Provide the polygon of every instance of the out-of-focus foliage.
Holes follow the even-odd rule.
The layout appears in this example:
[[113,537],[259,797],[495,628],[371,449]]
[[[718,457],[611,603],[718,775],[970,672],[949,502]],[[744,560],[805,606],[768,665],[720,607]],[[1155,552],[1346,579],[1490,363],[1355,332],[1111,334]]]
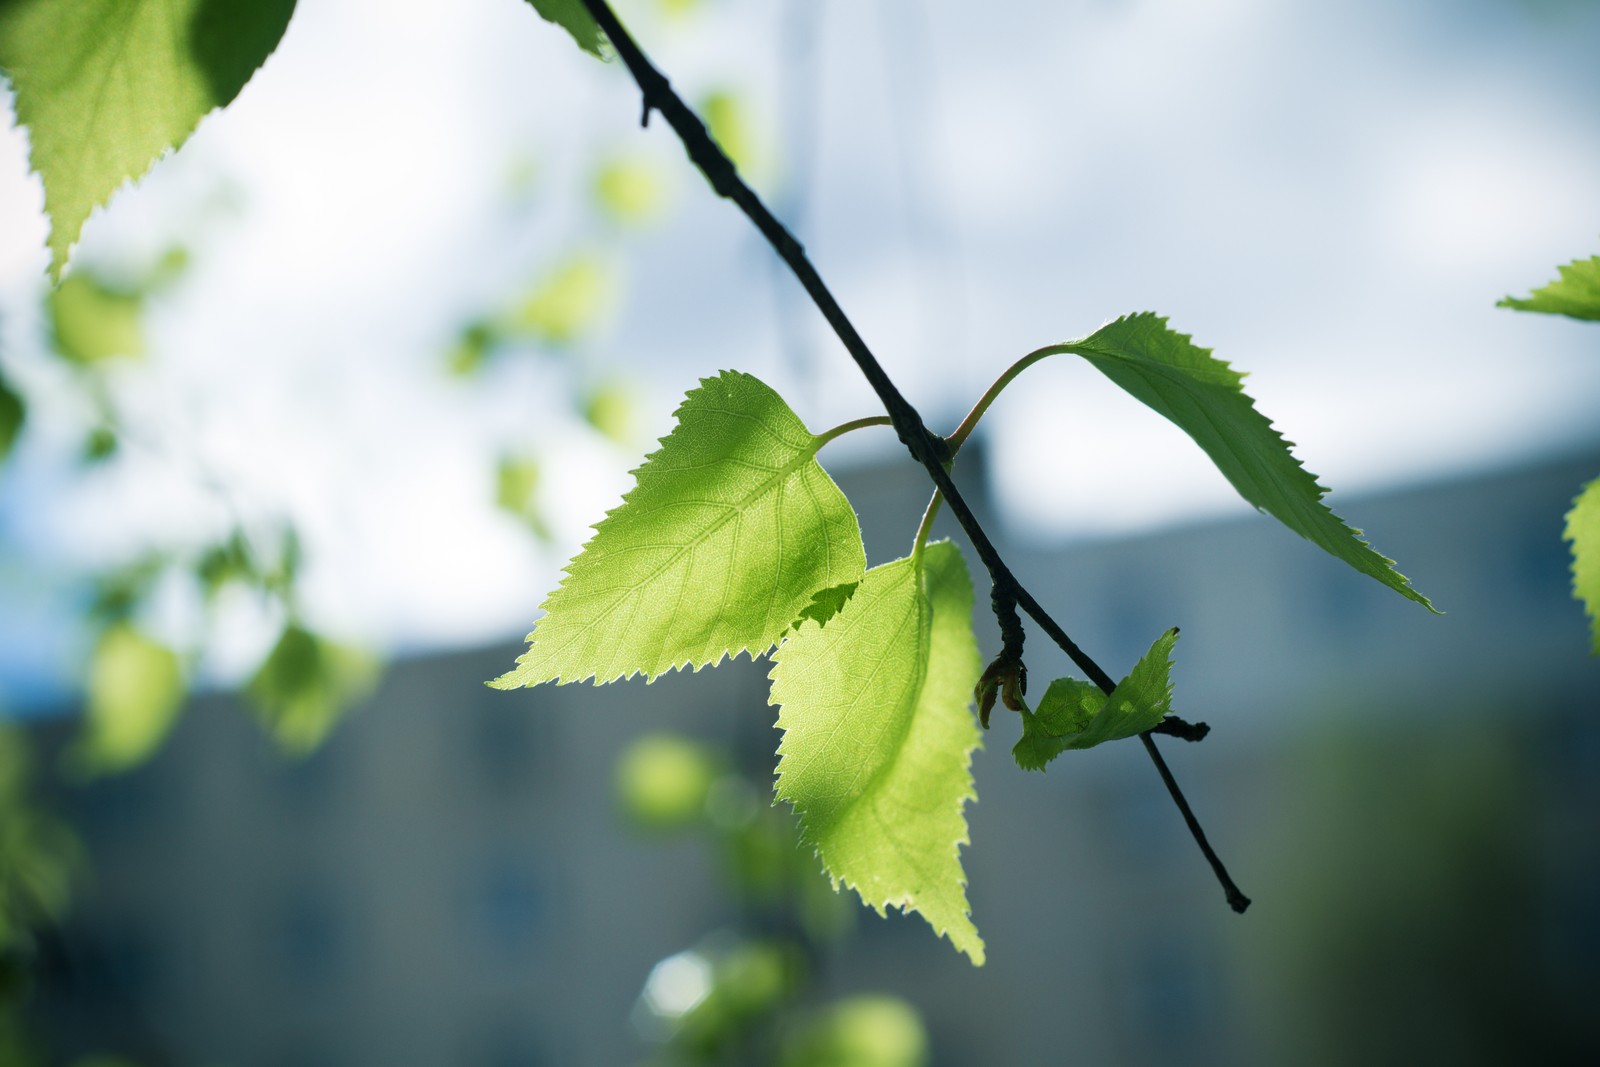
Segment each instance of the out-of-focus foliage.
[[345,709],[367,695],[376,679],[377,665],[370,655],[327,640],[292,621],[284,630],[274,648],[244,689],[257,710],[259,719],[280,746],[290,753],[302,754],[317,746],[327,735]]
[[129,179],[137,179],[167,150],[182,145],[207,113],[232,101],[277,45],[294,9],[294,0],[271,0],[241,5],[221,5],[202,0],[13,0],[0,6],[0,64],[15,92],[18,121],[29,130],[31,164],[44,183],[46,209],[51,219],[51,273],[58,279],[85,220]]
[[0,375],[0,463],[4,463],[21,432],[26,419],[26,403],[22,396],[11,388],[4,377]]
[[912,1006],[900,998],[881,995],[865,995],[849,998],[830,1006],[787,1042],[780,1067],[922,1067],[928,1060],[928,1039],[920,1017]]
[[1086,749],[1107,741],[1132,737],[1158,725],[1171,709],[1171,655],[1177,636],[1176,628],[1164,632],[1109,696],[1093,684],[1069,677],[1052,681],[1040,701],[1037,712],[1022,707],[1023,733],[1012,752],[1022,769],[1041,770],[1060,753],[1072,749]]
[[603,161],[594,178],[595,201],[609,217],[620,223],[631,225],[645,225],[658,221],[668,208],[668,195],[664,179],[648,161],[634,157],[618,157]]
[[606,266],[598,257],[584,252],[572,256],[541,279],[528,293],[520,305],[513,309],[505,325],[506,332],[556,346],[569,344],[590,331],[609,306],[614,286]]
[[619,807],[638,826],[653,829],[689,828],[705,818],[707,802],[719,772],[719,760],[707,747],[674,735],[649,733],[633,742],[619,759],[616,782]]
[[1518,310],[1562,315],[1583,320],[1600,320],[1600,254],[1586,259],[1559,266],[1557,279],[1542,287],[1534,290],[1528,298],[1504,297],[1496,305]]
[[55,348],[62,357],[79,364],[90,365],[113,357],[139,357],[146,353],[141,321],[143,306],[142,293],[112,286],[89,271],[76,270],[49,295],[48,306]]
[[71,762],[79,773],[95,774],[125,770],[146,760],[164,740],[175,723],[186,693],[183,668],[175,651],[126,622],[116,623],[102,633],[91,659],[88,686],[86,729],[71,753]]
[[27,1044],[20,1022],[13,1016],[19,1002],[28,993],[36,932],[59,922],[69,902],[73,875],[81,861],[80,846],[66,825],[37,807],[32,796],[32,751],[20,728],[0,722],[0,1063],[30,1063],[20,1054]]
[[637,1029],[658,1048],[650,1063],[680,1067],[764,1063],[795,1067],[918,1067],[926,1061],[926,1036],[914,1008],[884,995],[859,996],[822,1007],[816,1005],[816,976],[830,950],[852,929],[853,912],[818,870],[808,848],[796,846],[791,821],[715,746],[676,735],[652,734],[630,746],[618,762],[618,804],[631,826],[648,833],[697,836],[715,845],[738,923],[658,962],[645,981],[633,1018]]

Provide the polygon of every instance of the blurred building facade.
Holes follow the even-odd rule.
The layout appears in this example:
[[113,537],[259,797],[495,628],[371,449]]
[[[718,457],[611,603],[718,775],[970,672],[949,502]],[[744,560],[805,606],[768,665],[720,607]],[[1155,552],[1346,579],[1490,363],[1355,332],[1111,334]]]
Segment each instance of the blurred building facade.
[[[1338,503],[1447,615],[1432,617],[1259,517],[1247,516],[1119,541],[1050,546],[1001,543],[1017,574],[1109,670],[1125,670],[1165,627],[1179,625],[1176,710],[1215,729],[1202,745],[1162,744],[1213,843],[1255,905],[1244,917],[1232,914],[1138,745],[1066,754],[1041,776],[1011,763],[1017,723],[999,711],[974,766],[979,797],[964,858],[989,964],[975,970],[915,917],[860,915],[855,936],[823,963],[824,991],[890,990],[920,1007],[938,1064],[1418,1063],[1580,1062],[1600,1048],[1590,1002],[1600,980],[1600,663],[1586,656],[1586,622],[1570,595],[1559,516],[1600,455]],[[650,1048],[628,1022],[650,966],[729,920],[713,857],[693,841],[637,840],[618,824],[612,767],[629,738],[663,728],[717,741],[769,776],[776,742],[762,664],[743,661],[656,681],[501,693],[484,688],[517,654],[511,647],[403,661],[317,753],[286,763],[229,696],[198,699],[165,749],[143,769],[56,796],[86,838],[93,871],[48,958],[41,1018],[65,1055],[115,1048],[142,1063],[268,1065],[607,1065],[641,1061]],[[914,468],[898,463],[839,476],[862,516],[872,563],[901,554],[926,500]],[[1069,667],[1032,635],[1029,662],[1036,689]],[[992,623],[979,615],[980,643],[994,649]]]

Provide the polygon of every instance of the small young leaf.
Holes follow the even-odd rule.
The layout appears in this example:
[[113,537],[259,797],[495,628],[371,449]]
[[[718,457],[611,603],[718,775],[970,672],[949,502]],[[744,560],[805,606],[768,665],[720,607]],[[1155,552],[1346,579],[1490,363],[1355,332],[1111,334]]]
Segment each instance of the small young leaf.
[[597,24],[579,0],[528,0],[542,18],[559,26],[568,32],[581,49],[595,56],[601,56],[602,34]]
[[1573,561],[1572,568],[1574,596],[1582,602],[1591,619],[1592,653],[1600,656],[1600,478],[1589,484],[1578,497],[1566,517],[1564,538],[1572,543]]
[[597,684],[640,673],[648,679],[681,666],[700,667],[746,651],[753,657],[770,649],[812,601],[813,592],[860,579],[866,565],[856,513],[814,457],[821,443],[773,390],[751,376],[729,370],[691,390],[677,412],[678,424],[636,473],[636,485],[596,528],[594,537],[568,566],[566,580],[543,604],[545,614],[528,638],[530,645],[514,670],[489,684],[501,688],[594,678]]
[[29,129],[31,165],[44,182],[46,209],[51,219],[51,275],[58,279],[85,220],[127,180],[139,178],[164,151],[182,145],[207,113],[231,102],[280,41],[294,8],[294,0],[265,0],[242,4],[221,4],[200,0],[10,0],[0,5],[0,63],[15,91],[18,122]]
[[1170,711],[1172,684],[1170,680],[1171,656],[1178,633],[1175,627],[1161,635],[1109,697],[1093,684],[1073,678],[1061,678],[1052,682],[1041,700],[1037,713],[1022,709],[1023,735],[1012,751],[1019,766],[1026,770],[1041,770],[1061,752],[1071,749],[1086,749],[1107,741],[1129,738],[1157,726]]
[[1170,329],[1164,319],[1148,312],[1119,318],[1084,339],[1060,347],[1085,358],[1121,388],[1184,430],[1208,455],[1237,491],[1250,503],[1361,572],[1434,611],[1430,602],[1393,568],[1393,561],[1377,553],[1321,501],[1326,491],[1292,454],[1289,446],[1241,389],[1242,375],[1185,336]]
[[1558,267],[1558,278],[1544,287],[1534,290],[1528,298],[1516,298],[1508,296],[1498,302],[1497,306],[1526,311],[1565,315],[1576,319],[1600,321],[1600,254],[1585,260],[1580,260]]
[[69,763],[83,773],[96,774],[126,770],[146,760],[169,734],[182,704],[185,690],[180,660],[175,652],[126,623],[118,623],[105,631],[95,649],[88,673],[86,734],[70,750]]
[[942,541],[915,555],[868,571],[851,598],[826,626],[802,625],[774,653],[771,702],[781,706],[777,797],[789,801],[801,818],[803,839],[814,846],[834,884],[845,883],[881,914],[889,905],[916,911],[976,964],[984,962],[984,947],[971,920],[958,848],[969,841],[963,807],[975,797],[969,764],[981,740],[969,703],[982,666],[972,629],[973,589],[958,549]]
[[509,334],[531,337],[549,345],[567,345],[595,328],[611,304],[615,286],[613,277],[606,264],[595,256],[581,253],[573,256],[535,284],[501,326]]

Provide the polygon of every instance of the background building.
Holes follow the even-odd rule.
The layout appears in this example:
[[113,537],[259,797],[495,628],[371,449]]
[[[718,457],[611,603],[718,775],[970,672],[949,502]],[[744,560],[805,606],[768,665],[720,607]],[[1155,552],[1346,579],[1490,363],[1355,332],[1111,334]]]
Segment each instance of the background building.
[[[1102,663],[1124,671],[1164,627],[1179,624],[1177,709],[1216,728],[1203,745],[1162,744],[1217,849],[1256,905],[1233,915],[1137,744],[1064,755],[1043,775],[1020,772],[1009,759],[1017,722],[999,711],[975,764],[978,792],[964,861],[990,963],[975,970],[915,917],[859,915],[854,936],[822,962],[822,991],[892,990],[921,1008],[937,1063],[1431,1063],[1578,1062],[1597,1049],[1591,1001],[1600,977],[1600,777],[1600,664],[1586,656],[1582,610],[1570,599],[1558,518],[1582,479],[1600,468],[1594,455],[1340,503],[1447,614],[1434,618],[1261,519],[1248,516],[1109,542],[1002,545],[1015,570]],[[612,768],[627,742],[644,731],[671,729],[729,746],[754,775],[769,774],[775,742],[762,665],[743,661],[655,682],[500,693],[484,687],[517,653],[509,647],[397,663],[374,696],[305,761],[284,762],[230,696],[197,700],[165,750],[142,769],[58,796],[88,842],[93,874],[49,960],[44,1018],[64,1053],[114,1047],[151,1064],[411,1065],[621,1064],[649,1051],[629,1017],[651,965],[730,921],[730,905],[703,843],[632,837],[616,816]],[[848,472],[839,479],[863,513],[870,561],[885,562],[910,538],[924,498],[915,469],[903,463]],[[1058,666],[1035,635],[1028,658],[1038,690]],[[993,649],[992,623],[980,617],[980,640]]]

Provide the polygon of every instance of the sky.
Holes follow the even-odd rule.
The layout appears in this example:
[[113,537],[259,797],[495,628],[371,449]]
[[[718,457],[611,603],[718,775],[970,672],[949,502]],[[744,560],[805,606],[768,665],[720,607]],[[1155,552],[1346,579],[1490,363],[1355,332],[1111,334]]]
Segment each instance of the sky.
[[[0,366],[37,398],[29,436],[0,480],[0,675],[24,696],[65,684],[71,673],[61,582],[159,543],[214,536],[237,517],[291,516],[307,542],[306,614],[321,626],[383,649],[461,646],[521,635],[565,560],[629,484],[627,476],[696,379],[733,367],[767,379],[816,431],[878,410],[868,387],[736,211],[710,194],[659,120],[640,130],[637,93],[619,64],[593,61],[517,0],[302,0],[280,47],[235,103],[88,223],[75,261],[115,272],[185,241],[192,267],[149,311],[149,359],[114,372],[130,445],[112,467],[85,476],[72,461],[85,415],[65,372],[42,351],[45,222],[22,131],[0,127]],[[1152,309],[1248,374],[1247,390],[1339,498],[1522,462],[1600,442],[1600,336],[1589,325],[1495,309],[1494,300],[1547,282],[1556,265],[1600,250],[1600,3],[1522,0],[1290,3],[1268,0],[1039,2],[957,3],[706,0],[671,18],[658,0],[619,4],[642,44],[691,101],[728,88],[749,118],[753,182],[794,229],[884,365],[935,428],[948,430],[999,371],[1037,346],[1087,334],[1117,314]],[[1049,360],[1028,372],[986,418],[984,457],[1003,515],[1029,540],[1105,537],[1247,510],[1182,434],[1081,366]],[[442,369],[462,324],[511,299],[551,265],[586,249],[602,249],[616,273],[609,313],[574,354],[523,353],[464,383]],[[653,227],[623,231],[598,216],[591,201],[594,166],[613,157],[644,160],[669,208]],[[543,456],[548,545],[494,507],[493,457],[523,447]],[[621,444],[594,432],[570,408],[572,381],[629,380],[635,429]],[[240,604],[208,669],[224,679],[258,659],[281,619]],[[824,463],[894,457],[892,433],[869,429],[829,446]],[[179,635],[206,624],[175,596],[155,624]]]

